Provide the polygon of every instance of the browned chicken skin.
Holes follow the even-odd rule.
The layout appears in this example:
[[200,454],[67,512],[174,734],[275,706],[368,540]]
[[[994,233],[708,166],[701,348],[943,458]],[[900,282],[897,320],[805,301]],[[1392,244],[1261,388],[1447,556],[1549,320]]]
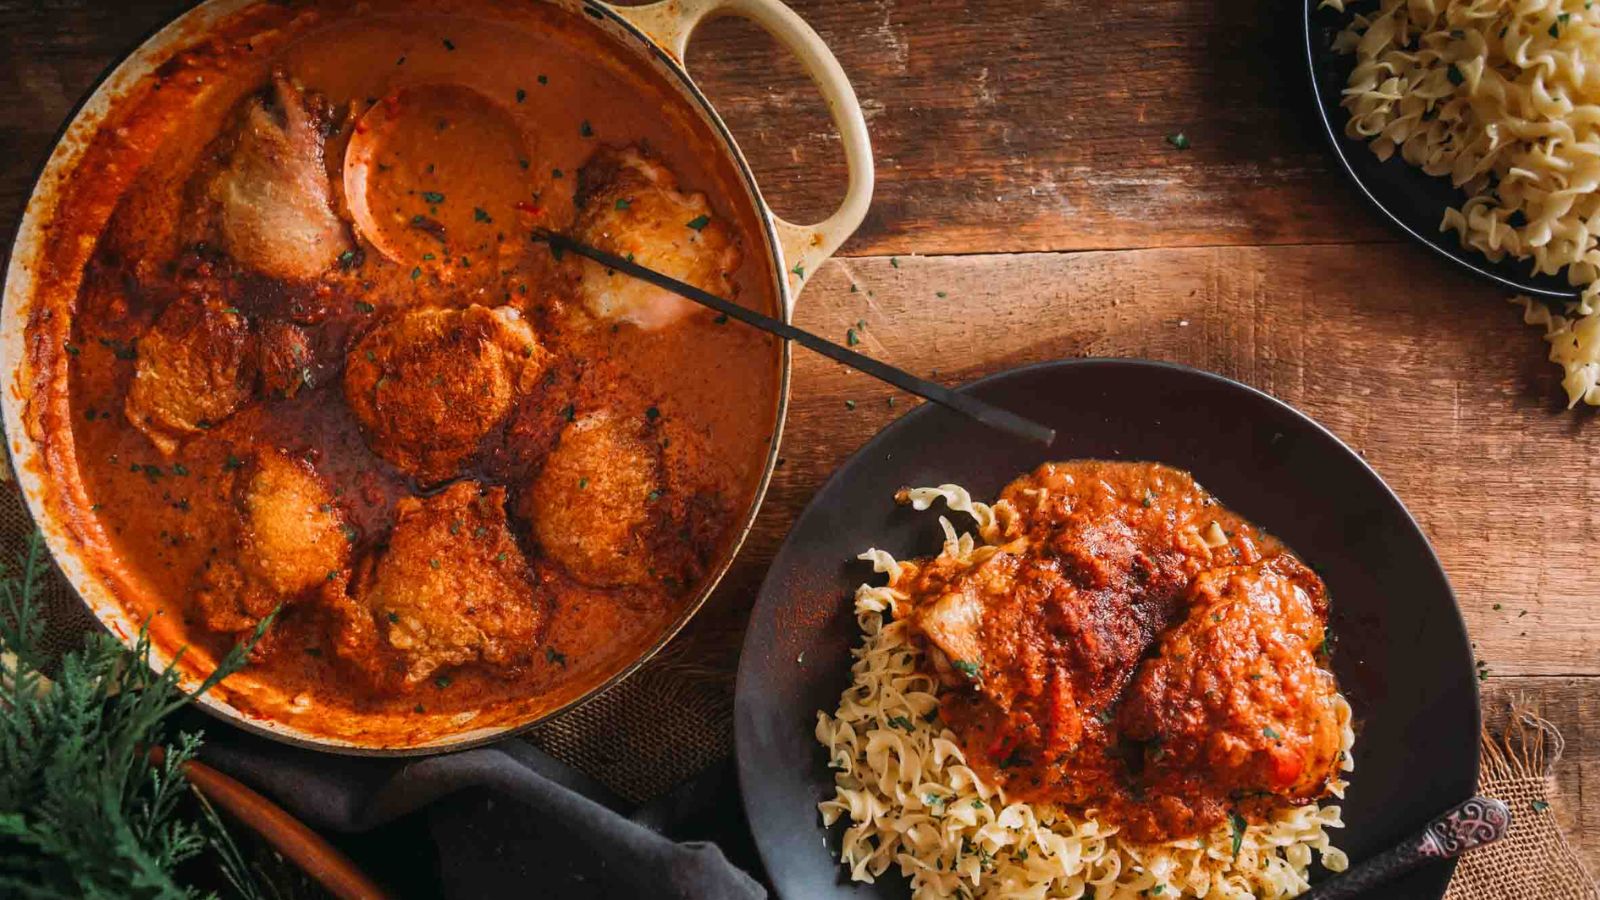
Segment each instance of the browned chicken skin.
[[209,186],[209,196],[219,206],[222,243],[232,257],[266,275],[286,279],[310,280],[328,269],[351,245],[344,222],[336,215],[324,155],[324,127],[333,115],[319,95],[308,94],[281,72],[274,75],[271,104],[251,99],[227,163]]
[[506,522],[504,488],[481,489],[477,483],[462,481],[431,497],[403,497],[396,506],[396,523],[385,551],[356,581],[353,600],[343,599],[343,628],[338,643],[339,654],[379,682],[411,687],[444,668],[477,661],[504,668],[526,663],[540,642],[547,616],[544,603],[535,598],[535,579]]
[[911,617],[947,690],[941,700],[941,716],[962,735],[970,759],[1018,797],[1106,811],[1139,841],[1194,834],[1223,820],[1230,810],[1256,809],[1240,799],[1264,791],[1278,801],[1303,802],[1321,795],[1336,769],[1340,730],[1333,704],[1336,685],[1315,659],[1327,610],[1321,582],[1275,541],[1219,505],[1184,473],[1154,464],[1084,462],[1047,465],[1009,485],[1001,499],[1016,515],[1002,518],[1001,548],[972,565],[944,558],[916,563],[907,588],[913,600]]
[[[574,227],[577,238],[725,298],[733,297],[731,274],[740,263],[740,252],[725,223],[715,217],[703,193],[680,193],[674,173],[631,146],[621,150],[604,149],[596,153],[580,172],[577,200],[581,207]],[[649,284],[582,259],[580,295],[591,313],[601,318],[629,322],[645,328],[663,328],[699,310],[696,304]]]
[[195,599],[208,628],[232,633],[249,629],[276,606],[302,600],[338,578],[349,563],[350,538],[326,486],[308,463],[278,450],[264,449],[255,453],[239,474],[233,494],[238,516],[235,537],[237,552],[206,567]]
[[244,316],[215,297],[187,293],[170,303],[138,342],[135,373],[123,408],[128,421],[145,433],[161,452],[171,454],[183,438],[223,421],[251,398],[256,380],[256,342]]
[[561,434],[560,442],[523,500],[534,534],[543,550],[581,581],[598,586],[645,583],[657,577],[649,532],[663,503],[659,448],[645,439],[641,422],[625,421],[605,411],[574,420]]
[[1326,600],[1321,582],[1294,558],[1284,555],[1254,566],[1221,568],[1202,574],[1189,593],[1187,615],[1162,636],[1155,655],[1143,663],[1122,704],[1118,721],[1124,737],[1143,743],[1144,781],[1162,801],[1167,819],[1215,821],[1225,813],[1219,806],[1267,794],[1278,800],[1307,801],[1320,796],[1339,761],[1341,731],[1333,700],[1336,689],[1332,675],[1320,666],[1317,653],[1323,642]]
[[516,401],[536,385],[551,357],[515,308],[471,306],[464,308],[412,308],[380,324],[352,346],[347,357],[344,391],[348,404],[366,432],[373,451],[427,485],[456,476],[463,462],[477,451],[483,438],[506,418]]

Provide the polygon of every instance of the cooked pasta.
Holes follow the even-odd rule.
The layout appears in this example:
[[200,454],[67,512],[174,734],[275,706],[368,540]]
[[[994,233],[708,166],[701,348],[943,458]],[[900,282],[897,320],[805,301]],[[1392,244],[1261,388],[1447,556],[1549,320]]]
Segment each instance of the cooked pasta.
[[[1440,229],[1456,232],[1463,243],[1495,261],[1510,256],[1531,261],[1534,272],[1553,275],[1565,270],[1570,283],[1583,288],[1580,299],[1559,310],[1534,308],[1527,297],[1515,298],[1530,324],[1544,325],[1552,361],[1562,366],[1569,404],[1600,405],[1600,245],[1600,11],[1589,0],[1381,0],[1372,11],[1355,13],[1334,47],[1357,57],[1342,103],[1350,114],[1346,134],[1367,141],[1381,159],[1395,154],[1432,175],[1446,176],[1467,195],[1460,207],[1446,210]],[[1325,5],[1343,11],[1346,0],[1323,0]]]
[[[1260,825],[1234,819],[1203,835],[1146,846],[1127,841],[1092,809],[1080,814],[1014,800],[968,765],[958,737],[940,718],[940,684],[924,664],[924,650],[911,637],[909,620],[896,616],[909,597],[902,589],[918,567],[876,548],[861,554],[888,583],[858,587],[853,603],[864,640],[854,652],[853,677],[834,713],[819,712],[815,735],[827,751],[835,777],[834,795],[818,805],[825,825],[846,822],[839,853],[853,880],[869,882],[895,867],[908,879],[915,898],[1089,898],[1113,900],[1149,897],[1290,898],[1308,889],[1307,872],[1315,854],[1326,868],[1337,872],[1348,866],[1345,854],[1331,845],[1327,828],[1343,827],[1338,805],[1285,806]],[[995,553],[1000,524],[1013,514],[1008,503],[982,504],[956,485],[904,490],[900,496],[919,510],[942,498],[950,509],[973,517],[978,535],[959,531],[946,517],[939,518],[946,539],[938,561],[976,565]],[[1336,705],[1343,751],[1341,771],[1349,771],[1353,735],[1349,705],[1339,696]],[[1344,782],[1336,778],[1329,786],[1334,796],[1343,796]]]

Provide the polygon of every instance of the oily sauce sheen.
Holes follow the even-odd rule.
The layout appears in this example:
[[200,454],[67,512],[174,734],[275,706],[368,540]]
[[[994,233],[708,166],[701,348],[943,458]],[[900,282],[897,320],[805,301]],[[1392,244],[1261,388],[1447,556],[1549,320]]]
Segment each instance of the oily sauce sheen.
[[[77,182],[68,187],[51,237],[53,314],[36,317],[39,367],[65,372],[65,398],[42,395],[29,409],[63,513],[117,595],[170,648],[187,644],[204,664],[279,609],[247,672],[229,683],[234,704],[312,732],[401,744],[423,717],[474,711],[476,726],[524,718],[577,697],[626,666],[670,628],[728,550],[754,498],[773,439],[780,381],[780,346],[763,334],[631,284],[528,239],[535,226],[565,230],[771,314],[776,304],[756,214],[714,137],[672,88],[577,16],[539,5],[509,13],[490,3],[265,4],[248,9],[128,91],[87,154]],[[93,239],[82,267],[69,262],[79,236]]]

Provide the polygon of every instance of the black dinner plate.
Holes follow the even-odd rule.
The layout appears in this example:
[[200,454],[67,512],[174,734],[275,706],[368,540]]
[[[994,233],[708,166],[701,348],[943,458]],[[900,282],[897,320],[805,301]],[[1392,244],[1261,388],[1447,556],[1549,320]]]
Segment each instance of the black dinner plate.
[[1564,276],[1534,275],[1531,262],[1507,257],[1496,263],[1475,250],[1462,245],[1456,232],[1442,232],[1439,227],[1446,209],[1461,204],[1466,197],[1447,178],[1429,175],[1402,160],[1398,153],[1381,162],[1365,142],[1347,137],[1344,130],[1350,116],[1339,103],[1354,65],[1354,55],[1333,52],[1333,39],[1348,25],[1351,13],[1376,8],[1374,0],[1349,3],[1345,13],[1321,6],[1321,0],[1303,0],[1307,59],[1314,98],[1328,140],[1344,171],[1368,200],[1406,233],[1467,269],[1514,292],[1527,293],[1550,300],[1574,300],[1579,290],[1568,284]]
[[[737,683],[736,738],[740,781],[748,819],[771,881],[783,897],[907,897],[907,883],[892,869],[874,885],[851,884],[836,857],[841,826],[824,830],[815,804],[833,795],[833,778],[813,733],[818,709],[832,711],[849,679],[850,651],[860,640],[850,601],[855,586],[875,577],[857,553],[874,545],[902,558],[936,553],[942,542],[934,510],[918,513],[892,502],[899,487],[960,483],[981,499],[992,499],[1007,482],[1045,461],[1090,458],[1157,461],[1188,470],[1226,505],[1278,536],[1321,573],[1330,590],[1335,671],[1357,717],[1356,767],[1343,809],[1347,827],[1333,836],[1356,864],[1401,840],[1442,810],[1474,794],[1478,770],[1479,697],[1471,648],[1448,581],[1423,534],[1396,496],[1360,457],[1315,422],[1266,394],[1217,375],[1168,364],[1128,360],[1067,360],[1008,370],[963,389],[1058,429],[1056,445],[1048,449],[1016,441],[933,405],[919,407],[882,431],[844,464],[814,497],[786,538],[762,586],[745,640]],[[1384,898],[1439,900],[1455,864],[1435,863],[1381,889]]]

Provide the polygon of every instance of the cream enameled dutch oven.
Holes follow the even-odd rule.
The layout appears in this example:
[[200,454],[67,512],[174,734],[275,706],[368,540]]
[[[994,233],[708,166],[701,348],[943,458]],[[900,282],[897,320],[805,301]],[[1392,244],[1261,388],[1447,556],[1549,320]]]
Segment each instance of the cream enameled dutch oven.
[[[815,271],[861,223],[870,202],[874,180],[870,143],[860,105],[840,66],[818,35],[778,0],[667,0],[647,6],[615,7],[592,0],[546,0],[651,67],[682,96],[716,138],[716,149],[740,173],[744,197],[723,198],[732,205],[745,204],[759,224],[759,247],[746,247],[746,252],[763,254],[783,318],[788,321],[806,274]],[[50,225],[64,199],[64,185],[94,174],[80,171],[82,158],[124,93],[154,73],[177,52],[190,47],[261,0],[210,0],[195,7],[151,37],[110,72],[74,114],[41,173],[18,230],[6,274],[0,355],[9,377],[3,401],[5,425],[16,476],[53,557],[68,580],[103,624],[130,646],[140,627],[90,566],[84,549],[51,502],[43,444],[30,429],[29,406],[53,379],[62,380],[65,372],[44,371],[29,347],[29,323],[45,313],[39,296]],[[685,49],[695,29],[708,17],[736,15],[756,22],[799,59],[827,102],[848,162],[848,187],[839,209],[820,223],[799,225],[776,216],[763,199],[755,177],[733,137],[685,68]],[[458,749],[500,738],[575,706],[631,674],[670,639],[701,606],[727,568],[754,519],[777,459],[779,442],[772,441],[756,495],[737,523],[737,536],[670,628],[632,663],[577,695],[514,716],[460,714],[423,719],[407,739],[364,740],[358,728],[332,737],[281,720],[242,712],[222,689],[201,700],[211,712],[251,730],[295,744],[356,754],[403,754]],[[776,436],[781,435],[787,400],[791,356],[786,344],[782,349]],[[171,661],[171,651],[159,648],[151,664],[160,668]],[[206,671],[185,671],[185,684],[192,689]]]

